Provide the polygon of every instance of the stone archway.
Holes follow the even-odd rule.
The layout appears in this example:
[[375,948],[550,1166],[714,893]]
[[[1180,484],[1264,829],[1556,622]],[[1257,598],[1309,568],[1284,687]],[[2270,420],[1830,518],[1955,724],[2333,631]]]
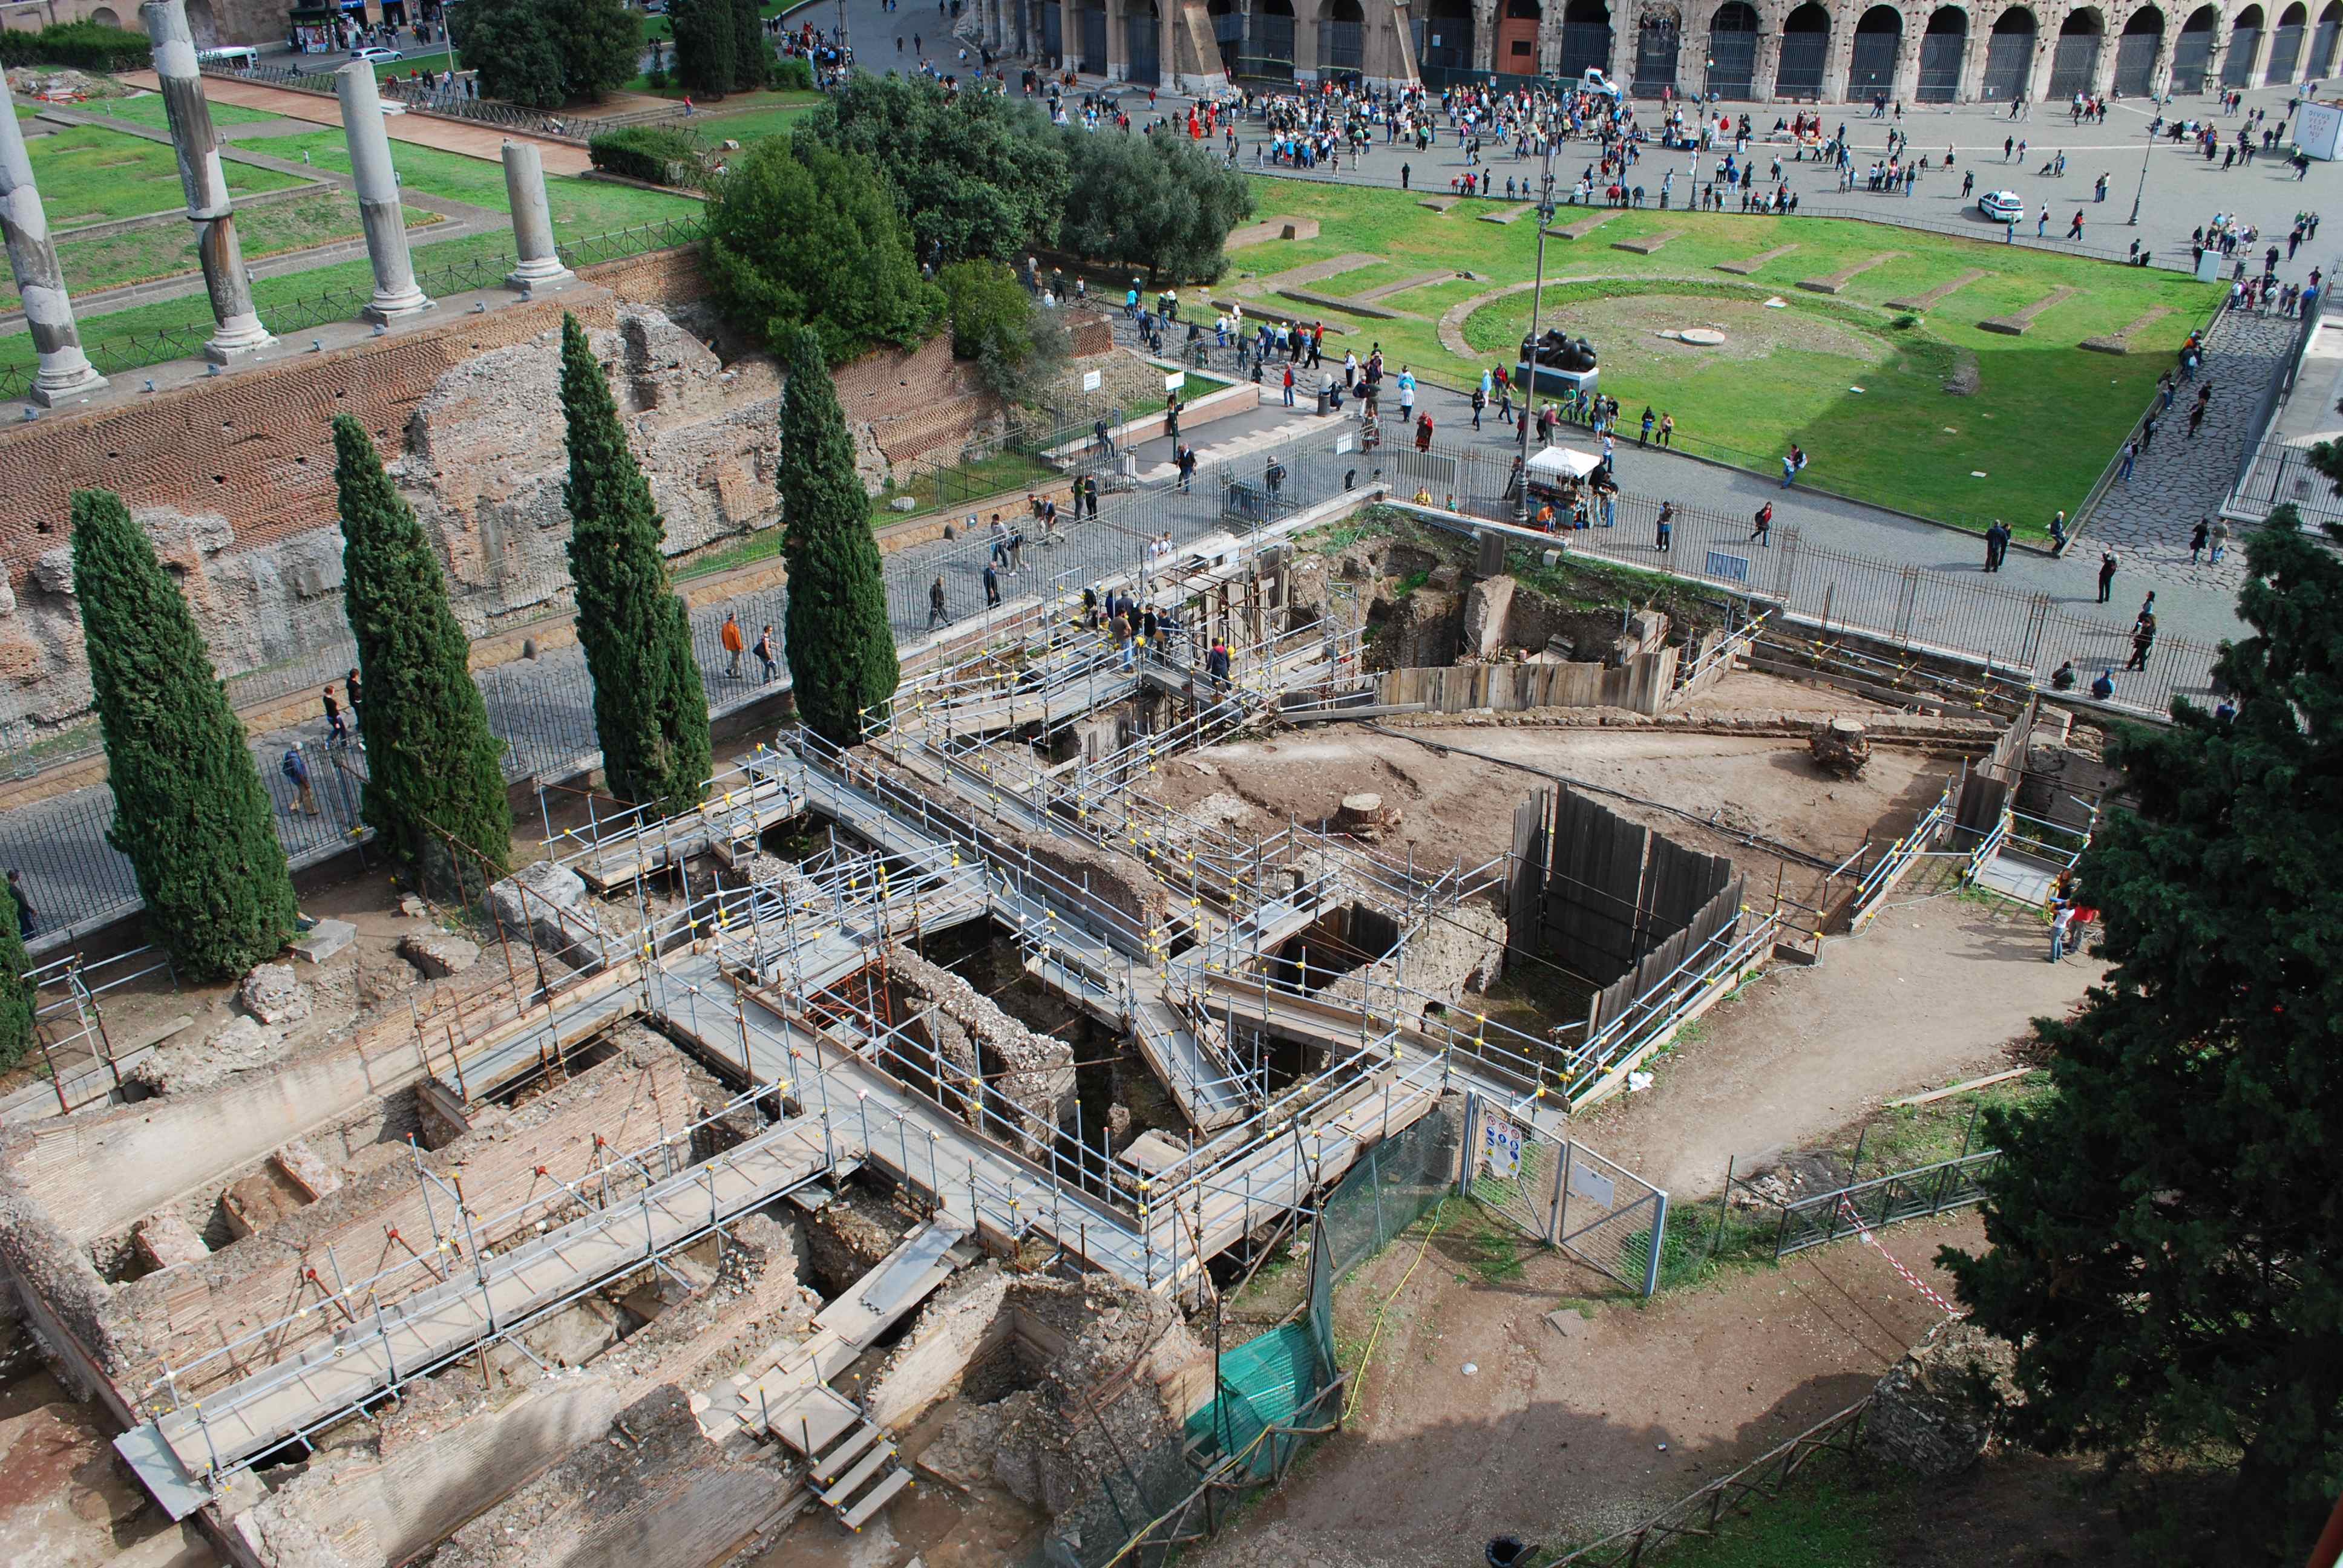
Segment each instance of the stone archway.
[[2257,68],[2266,22],[2265,13],[2259,5],[2249,5],[2239,13],[2233,26],[2223,61],[2220,79],[2223,85],[2234,88],[2250,87],[2258,81]]
[[1808,0],[1790,12],[1784,21],[1775,86],[1775,96],[1795,99],[1819,99],[1828,65],[1832,41],[1831,15],[1819,0]]
[[1635,54],[1630,88],[1635,95],[1654,97],[1676,86],[1681,45],[1682,25],[1681,14],[1672,5],[1647,6],[1638,16]]
[[1892,5],[1883,4],[1871,6],[1857,20],[1853,43],[1846,95],[1851,100],[1862,101],[1894,93],[1897,61],[1903,36],[1903,17]]
[[89,12],[87,20],[100,25],[116,27],[121,25],[118,15],[112,7],[101,5]]
[[1560,46],[1559,72],[1565,78],[1577,79],[1588,68],[1610,69],[1614,35],[1611,7],[1603,0],[1567,0],[1563,15]]
[[2295,80],[2307,30],[2308,11],[2301,0],[2294,0],[2280,12],[2272,37],[2264,79],[2271,84],[2285,84]]
[[217,21],[210,0],[186,0],[186,12],[193,42],[197,49],[216,47],[220,41]]
[[2155,91],[2155,75],[2167,19],[2156,5],[2142,6],[2128,17],[2117,42],[2112,85],[2116,93],[2126,95],[2144,95]]
[[1957,5],[1942,5],[1932,13],[1921,39],[1916,96],[1922,103],[1952,103],[1959,101],[1968,33],[1968,15]]
[[1321,14],[1318,63],[1321,76],[1350,77],[1361,74],[1364,68],[1365,41],[1365,18],[1361,0],[1328,0]]
[[2312,79],[2322,78],[2332,73],[2336,64],[2338,35],[2343,34],[2343,5],[2337,0],[2329,0],[2320,12],[2311,36],[2306,75]]
[[1707,51],[1704,60],[1702,90],[1713,98],[1748,100],[1754,96],[1759,24],[1758,12],[1745,0],[1725,0],[1712,12],[1706,42]]
[[2213,5],[2200,5],[2187,17],[2175,43],[2169,92],[2199,94],[2206,90],[2220,21],[2219,10]]
[[1992,101],[2006,103],[2024,97],[2027,92],[2038,25],[2034,13],[2023,5],[2007,8],[1996,19],[1987,41],[1987,50],[1982,86],[1985,97]]
[[1525,75],[1538,75],[1538,41],[1543,20],[1543,7],[1538,0],[1499,0],[1492,69],[1500,74]]
[[2067,101],[2077,95],[2088,95],[2092,91],[2106,27],[2101,15],[2095,7],[2082,6],[2072,10],[2062,24],[2054,50],[2046,95],[2053,102]]

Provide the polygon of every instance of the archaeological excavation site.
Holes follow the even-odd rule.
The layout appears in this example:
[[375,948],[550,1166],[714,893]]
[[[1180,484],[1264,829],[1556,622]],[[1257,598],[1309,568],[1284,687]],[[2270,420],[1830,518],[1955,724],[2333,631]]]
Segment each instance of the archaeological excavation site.
[[[1451,1191],[1584,1265],[1588,1291],[1635,1298],[1656,1288],[1669,1195],[1579,1139],[1578,1114],[1644,1082],[1658,1052],[1699,1049],[1686,1025],[1768,966],[1861,961],[1837,948],[1931,854],[2022,899],[2085,837],[2105,777],[2094,732],[1913,650],[1787,631],[1758,602],[1573,558],[1525,532],[1379,500],[1372,488],[1243,532],[1204,536],[1109,583],[1055,582],[905,648],[903,687],[850,749],[784,727],[738,743],[699,810],[659,819],[594,799],[590,777],[528,802],[525,869],[469,903],[352,881],[378,908],[320,923],[287,964],[259,970],[206,1026],[135,1044],[127,1010],[168,980],[90,987],[0,1122],[0,1261],[59,1387],[88,1404],[130,1493],[217,1562],[266,1568],[861,1563],[841,1543],[887,1533],[890,1564],[1155,1563],[1212,1533],[1342,1419],[1344,1379],[1326,1304],[1339,1275]],[[1280,1275],[1293,1284],[1283,1322],[1230,1321],[1223,1299]],[[1082,590],[1132,595],[1155,634],[1119,646]]]

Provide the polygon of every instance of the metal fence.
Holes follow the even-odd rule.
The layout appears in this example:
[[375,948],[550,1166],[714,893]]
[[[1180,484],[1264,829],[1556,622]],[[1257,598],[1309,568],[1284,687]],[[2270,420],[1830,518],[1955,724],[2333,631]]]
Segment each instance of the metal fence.
[[1466,1107],[1466,1174],[1461,1185],[1468,1196],[1535,1241],[1569,1251],[1640,1295],[1650,1296],[1658,1285],[1668,1201],[1667,1193],[1582,1144],[1548,1138],[1525,1118],[1516,1119],[1478,1096],[1470,1096]]
[[[661,110],[638,110],[605,116],[556,114],[471,96],[448,86],[424,87],[419,81],[393,76],[381,84],[384,96],[405,106],[406,111],[466,123],[521,131],[529,136],[582,145],[596,134],[627,126],[659,123],[684,118],[682,105]],[[223,62],[200,62],[201,74],[226,80],[258,82],[286,89],[337,97],[337,74],[310,71],[290,66],[256,65],[239,68]]]

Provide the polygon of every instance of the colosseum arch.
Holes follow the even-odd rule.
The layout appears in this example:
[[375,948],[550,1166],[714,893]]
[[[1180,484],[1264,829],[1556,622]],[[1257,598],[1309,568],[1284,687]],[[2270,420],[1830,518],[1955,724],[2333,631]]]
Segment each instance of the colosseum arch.
[[2332,73],[2336,65],[2338,37],[2343,37],[2343,4],[2336,0],[2328,0],[2319,14],[2310,39],[2306,75],[2313,79],[2324,78]]
[[2155,5],[2144,5],[2134,11],[2127,19],[2118,38],[2111,82],[2114,92],[2127,96],[2147,95],[2155,90],[2156,71],[2167,23],[2163,12]]
[[1611,7],[1602,0],[1568,0],[1563,11],[1559,70],[1565,78],[1575,78],[1590,68],[1610,69],[1614,39]]
[[1961,97],[1962,75],[1968,38],[1969,15],[1962,7],[1948,5],[1936,7],[1929,15],[1921,38],[1916,94],[1919,103],[1955,103]]
[[1363,73],[1365,61],[1366,22],[1361,0],[1328,0],[1319,12],[1317,64],[1321,76],[1353,77]]
[[2296,79],[2307,30],[2308,11],[2301,0],[2292,0],[2278,14],[2277,25],[2272,35],[2263,79],[2271,84],[2284,84]]
[[2220,15],[2217,5],[2200,5],[2187,15],[2174,43],[2169,92],[2197,94],[2203,93],[2219,29]]
[[1490,68],[1501,74],[1527,75],[1539,73],[1539,40],[1544,13],[1540,0],[1500,0],[1495,23],[1493,54]]
[[1855,23],[1845,96],[1858,101],[1895,92],[1896,65],[1903,37],[1904,17],[1892,5],[1875,4],[1862,12]]
[[88,14],[87,20],[101,25],[109,26],[121,26],[118,14],[113,7],[101,5],[94,9]]
[[1674,4],[1645,5],[1637,15],[1635,50],[1631,78],[1633,93],[1639,96],[1655,96],[1677,85],[1684,24],[1682,14]]
[[2074,7],[2062,22],[2053,54],[2046,97],[2054,102],[2064,102],[2077,95],[2088,95],[2093,89],[2105,32],[2105,17],[2095,6]]
[[216,46],[220,41],[219,29],[211,0],[186,0],[186,12],[193,43],[198,49]]
[[2227,87],[2242,88],[2253,85],[2266,26],[2266,15],[2258,4],[2247,5],[2235,18],[2223,58],[2220,77],[2222,85]]
[[1988,36],[1984,71],[1980,84],[1981,95],[1994,101],[2006,103],[2027,95],[2039,25],[2033,10],[2024,5],[2013,5],[2004,10],[1995,21]]
[[1753,97],[1760,22],[1757,11],[1745,0],[1724,0],[1709,14],[1701,90],[1725,98],[1745,100]]

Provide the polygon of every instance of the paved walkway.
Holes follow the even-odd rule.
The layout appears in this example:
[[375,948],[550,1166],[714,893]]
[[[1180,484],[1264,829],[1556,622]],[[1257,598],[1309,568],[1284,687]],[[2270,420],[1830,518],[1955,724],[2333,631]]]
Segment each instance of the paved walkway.
[[[501,144],[508,139],[532,142],[540,148],[544,169],[549,174],[578,175],[591,167],[585,149],[568,143],[534,136],[517,130],[468,125],[432,116],[402,113],[386,116],[387,132],[395,140],[492,161],[501,161]],[[339,99],[254,82],[206,76],[203,85],[208,99],[335,127],[342,126]],[[152,70],[122,73],[118,79],[131,85],[159,91],[159,83]]]

